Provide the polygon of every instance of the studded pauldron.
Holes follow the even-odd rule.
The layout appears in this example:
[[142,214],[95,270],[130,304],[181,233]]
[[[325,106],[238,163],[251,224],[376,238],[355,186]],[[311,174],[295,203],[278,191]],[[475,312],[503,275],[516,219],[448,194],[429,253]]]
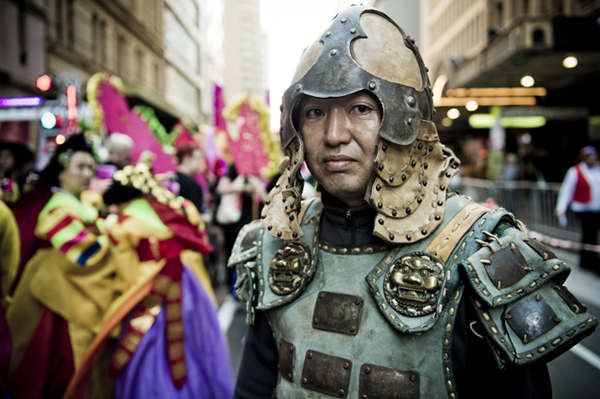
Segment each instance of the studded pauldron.
[[503,368],[510,364],[523,364],[542,358],[552,358],[577,342],[592,332],[598,323],[596,319],[587,312],[585,307],[562,284],[570,272],[568,265],[556,257],[551,250],[534,240],[527,238],[526,233],[516,228],[509,228],[500,237],[489,232],[487,239],[481,242],[482,248],[471,256],[461,265],[466,273],[474,295],[471,299],[486,337],[496,357],[499,367]]
[[[299,296],[307,285],[311,281],[316,269],[318,245],[319,218],[322,206],[318,200],[306,205],[307,209],[302,212],[303,218],[297,224],[302,233],[297,240],[287,241],[273,237],[268,231],[270,224],[259,221],[246,225],[240,232],[237,238],[228,262],[228,267],[235,267],[237,274],[235,290],[239,300],[244,304],[247,315],[247,323],[253,325],[255,310],[265,310],[280,306],[290,302]],[[269,259],[263,259],[263,253],[269,254]]]

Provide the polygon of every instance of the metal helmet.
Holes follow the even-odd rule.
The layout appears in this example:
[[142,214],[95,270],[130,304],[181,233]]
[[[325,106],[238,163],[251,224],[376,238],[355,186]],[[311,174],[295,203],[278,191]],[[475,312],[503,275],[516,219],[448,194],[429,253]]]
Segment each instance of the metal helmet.
[[433,108],[431,90],[426,68],[413,39],[407,36],[393,20],[381,11],[360,6],[352,6],[337,15],[328,29],[303,53],[290,86],[285,92],[283,98],[281,122],[281,144],[284,149],[299,135],[295,118],[295,109],[305,95],[321,98],[340,97],[365,90],[373,94],[379,101],[383,112],[379,136],[393,144],[406,145],[412,143],[418,135],[421,120],[431,120]]

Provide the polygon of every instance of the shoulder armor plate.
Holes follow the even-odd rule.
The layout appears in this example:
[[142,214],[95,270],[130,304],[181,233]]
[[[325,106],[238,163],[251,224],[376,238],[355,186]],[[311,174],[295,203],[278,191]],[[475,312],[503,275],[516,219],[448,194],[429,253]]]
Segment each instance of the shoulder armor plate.
[[503,369],[508,363],[523,364],[542,358],[552,357],[567,349],[592,332],[598,321],[586,312],[585,306],[575,299],[562,284],[570,272],[568,265],[556,257],[548,248],[536,241],[528,238],[525,231],[512,227],[505,230],[500,237],[486,231],[487,239],[477,241],[482,247],[460,265],[465,272],[473,293],[472,301],[476,312],[485,330],[486,338],[492,347],[499,366]]
[[228,262],[228,267],[236,267],[237,277],[235,288],[238,298],[245,306],[247,313],[247,324],[253,324],[255,309],[264,310],[280,306],[292,301],[300,295],[311,280],[317,267],[318,231],[321,208],[321,202],[316,200],[311,202],[304,213],[300,225],[303,233],[301,239],[290,241],[284,241],[269,234],[260,220],[247,225],[240,231],[233,248],[231,256]]
[[466,244],[474,234],[480,235],[485,227],[480,221],[497,217],[495,213],[480,207],[464,196],[456,195],[448,197],[445,217],[437,231],[426,239],[411,245],[397,246],[374,267],[365,279],[381,313],[395,329],[405,334],[420,333],[430,330],[447,311],[449,317],[453,318],[462,294],[462,289],[459,285],[459,274],[456,266],[459,261],[463,260],[472,248]]

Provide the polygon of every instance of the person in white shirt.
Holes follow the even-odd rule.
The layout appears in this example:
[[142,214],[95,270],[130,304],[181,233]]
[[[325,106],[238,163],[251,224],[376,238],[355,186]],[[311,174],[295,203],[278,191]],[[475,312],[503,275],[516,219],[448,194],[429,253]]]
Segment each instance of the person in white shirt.
[[[556,214],[560,219],[565,220],[565,213],[569,205],[580,221],[582,234],[581,243],[594,245],[598,244],[598,233],[600,229],[600,166],[598,162],[597,150],[592,146],[585,146],[580,153],[581,162],[569,168],[561,185],[556,207]],[[598,253],[588,247],[580,249],[580,267],[600,272]]]

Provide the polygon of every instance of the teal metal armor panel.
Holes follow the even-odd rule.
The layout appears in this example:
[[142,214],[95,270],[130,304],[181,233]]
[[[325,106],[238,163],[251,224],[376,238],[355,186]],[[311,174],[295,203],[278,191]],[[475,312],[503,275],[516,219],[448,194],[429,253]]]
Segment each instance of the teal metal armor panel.
[[[452,380],[447,380],[444,368],[444,358],[449,360],[451,343],[452,319],[449,312],[444,313],[426,334],[414,335],[404,334],[390,327],[386,319],[380,311],[377,304],[371,297],[369,285],[364,278],[357,278],[367,274],[373,266],[385,260],[388,252],[358,255],[342,255],[319,250],[319,266],[313,280],[298,299],[285,306],[273,309],[267,313],[277,342],[283,339],[295,345],[295,352],[293,382],[279,378],[276,390],[278,399],[304,397],[308,398],[329,397],[317,392],[304,389],[301,385],[302,371],[306,353],[311,350],[346,359],[351,359],[352,363],[350,382],[346,397],[353,398],[358,397],[361,365],[368,363],[390,368],[418,372],[420,379],[420,398],[448,398],[448,384],[453,385]],[[320,330],[311,327],[313,314],[318,295],[323,291],[359,296],[364,300],[359,328],[356,336]],[[454,293],[448,305],[452,308],[456,308],[461,292],[455,290],[458,279],[446,286]]]

